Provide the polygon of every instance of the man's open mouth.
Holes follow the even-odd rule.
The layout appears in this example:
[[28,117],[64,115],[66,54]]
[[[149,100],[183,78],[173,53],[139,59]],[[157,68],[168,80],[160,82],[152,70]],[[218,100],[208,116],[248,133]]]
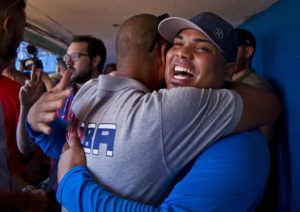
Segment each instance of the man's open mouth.
[[185,67],[179,66],[175,66],[174,69],[174,79],[180,80],[184,80],[192,78],[194,75],[190,69]]

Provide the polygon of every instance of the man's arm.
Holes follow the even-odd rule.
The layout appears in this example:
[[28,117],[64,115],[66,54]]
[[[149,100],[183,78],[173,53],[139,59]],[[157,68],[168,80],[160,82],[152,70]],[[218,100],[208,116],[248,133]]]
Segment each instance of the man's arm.
[[52,130],[50,134],[49,135],[42,133],[36,133],[27,123],[26,128],[28,133],[34,140],[36,144],[38,144],[41,149],[45,154],[51,158],[57,159],[58,160],[61,153],[62,147],[64,144],[66,140],[65,136],[66,132],[67,122],[64,120],[60,119],[56,119],[55,121],[50,123],[49,126]]
[[50,134],[52,130],[49,124],[57,119],[58,115],[57,111],[63,107],[66,98],[71,94],[71,90],[66,88],[70,81],[71,73],[68,71],[64,73],[63,77],[57,85],[49,92],[45,92],[34,104],[30,109],[28,115],[27,120],[32,129],[37,133]]
[[69,82],[71,74],[70,72],[66,72],[60,82],[55,86],[51,92],[47,92],[42,95],[33,105],[28,112],[26,128],[27,132],[35,141],[41,148],[45,154],[52,158],[58,159],[61,152],[61,149],[65,141],[66,125],[68,124],[63,120],[58,117],[58,111],[63,107],[65,99],[71,94],[71,90],[65,88]]
[[43,91],[43,86],[41,80],[41,70],[38,70],[34,67],[33,66],[31,77],[31,79],[26,81],[24,86],[22,86],[19,94],[20,104],[20,111],[16,135],[17,141],[17,145],[19,150],[25,157],[27,156],[35,150],[35,145],[34,147],[33,143],[26,130],[26,119],[30,108],[38,98],[42,95]]
[[[105,190],[102,186],[98,185],[87,169],[82,166],[77,166],[65,175],[63,179],[59,185],[56,195],[57,199],[64,207],[70,211],[104,211],[122,211],[135,212],[133,211],[141,212],[145,211],[149,212],[154,211],[160,211],[159,209],[153,206],[130,200],[125,199],[112,194]],[[70,185],[69,180],[72,180],[72,182],[76,182],[76,185]]]
[[233,132],[239,132],[245,130],[263,126],[272,122],[276,120],[280,113],[281,109],[281,105],[279,101],[276,96],[271,93],[261,90],[249,85],[242,83],[232,83],[232,89],[239,93],[242,98],[243,102],[243,110],[240,121],[236,127]]
[[[108,192],[98,184],[84,166],[86,165],[85,154],[81,146],[79,137],[75,134],[71,133],[69,142],[70,146],[66,143],[60,158],[58,168],[58,177],[59,187],[56,195],[59,202],[70,211],[141,211],[139,212],[148,211],[159,211],[158,209],[152,206],[120,198]],[[76,183],[69,184],[69,179]],[[73,201],[74,197],[79,200],[80,201]],[[70,199],[69,193],[72,197]]]
[[29,109],[22,106],[21,106],[20,110],[19,119],[17,127],[16,137],[17,139],[17,145],[20,152],[26,157],[32,153],[36,149],[33,143],[33,142],[27,133],[26,128],[26,119]]
[[252,130],[224,138],[210,147],[196,160],[191,169],[187,174],[173,189],[170,194],[161,205],[157,207],[126,199],[113,194],[97,183],[85,167],[85,158],[84,153],[76,136],[72,135],[70,141],[70,148],[65,150],[60,159],[58,169],[58,174],[59,186],[57,192],[57,200],[68,209],[72,211],[135,211],[139,212],[148,211],[254,211],[261,199],[263,194],[270,167],[270,161],[267,146],[264,141],[263,136],[259,130]]

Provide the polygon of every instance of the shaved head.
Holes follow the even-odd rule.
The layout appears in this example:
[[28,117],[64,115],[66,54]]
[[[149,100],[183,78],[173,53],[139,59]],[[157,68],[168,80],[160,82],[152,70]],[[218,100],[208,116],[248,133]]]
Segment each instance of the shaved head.
[[128,77],[136,80],[142,83],[150,90],[156,90],[165,86],[165,82],[164,78],[166,41],[162,38],[158,32],[158,27],[160,20],[160,18],[150,14],[140,14],[127,19],[120,27],[116,40],[117,71],[116,76]]
[[148,14],[140,14],[142,15],[137,15],[130,18],[124,22],[121,26],[117,36],[116,43],[117,60],[120,60],[122,58],[135,55],[144,56],[145,54],[149,54],[151,50],[151,46],[155,40],[157,36],[159,36],[157,29],[159,23],[159,19],[156,16]]

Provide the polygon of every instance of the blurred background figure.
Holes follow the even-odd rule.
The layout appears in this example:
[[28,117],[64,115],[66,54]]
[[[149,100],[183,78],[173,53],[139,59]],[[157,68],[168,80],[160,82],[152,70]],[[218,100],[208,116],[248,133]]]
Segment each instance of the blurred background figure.
[[116,64],[114,63],[110,63],[106,65],[103,71],[103,74],[106,74],[104,75],[108,74],[112,76],[115,76],[116,68]]
[[256,48],[256,41],[254,35],[249,31],[244,29],[236,28],[235,31],[237,33],[238,37],[238,53],[236,62],[237,66],[237,68],[233,76],[233,80],[246,83],[258,88],[264,90],[271,92],[273,92],[273,90],[269,83],[255,72],[255,70],[252,66],[252,62]]
[[19,110],[19,102],[18,93],[20,89],[20,84],[2,75],[2,71],[8,66],[9,66],[16,56],[16,50],[23,37],[23,34],[26,21],[25,8],[25,1],[5,0],[0,0],[0,44],[1,48],[0,55],[0,78],[1,82],[0,95],[0,150],[1,154],[0,159],[0,211],[45,211],[48,207],[48,199],[45,192],[40,189],[34,189],[34,187],[29,186],[24,190],[13,190],[12,185],[13,179],[11,173],[21,171],[12,163],[18,160],[11,154],[9,145],[13,145],[16,147],[15,133]]
[[[252,62],[256,48],[256,40],[253,34],[249,31],[245,29],[235,28],[238,38],[238,53],[236,62],[238,67],[232,77],[233,81],[243,82],[249,84],[262,90],[268,91],[274,94],[274,89],[270,85],[265,79],[257,74],[252,66]],[[276,141],[275,135],[275,131],[276,123],[271,123],[260,128],[263,133],[267,143],[269,147],[271,158],[271,168],[264,197],[259,206],[257,211],[270,211],[270,207],[273,203],[276,198],[277,181],[278,157],[278,145]]]
[[64,62],[63,58],[58,57],[57,59],[56,57],[56,69],[55,73],[49,75],[50,78],[53,85],[55,85],[59,82],[62,77],[64,72],[68,70],[67,67],[66,63]]
[[[238,82],[242,82],[253,86],[262,90],[268,91],[274,93],[272,88],[268,82],[256,73],[252,65],[252,59],[253,59],[256,47],[256,41],[254,35],[249,31],[244,29],[236,28],[235,31],[238,36],[238,53],[236,61],[237,67],[232,77],[232,80]],[[267,141],[269,146],[272,146],[274,130],[272,124],[262,127],[261,129]]]

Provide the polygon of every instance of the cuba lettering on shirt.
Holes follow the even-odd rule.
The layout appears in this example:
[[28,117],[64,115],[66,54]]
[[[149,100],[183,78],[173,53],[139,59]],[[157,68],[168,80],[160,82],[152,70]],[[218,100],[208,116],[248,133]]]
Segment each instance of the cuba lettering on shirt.
[[[106,156],[113,157],[114,147],[115,136],[117,128],[116,124],[110,123],[98,123],[100,124],[84,122],[80,124],[79,133],[80,140],[86,154],[100,155],[99,154],[100,144],[106,144]],[[69,119],[71,124],[69,124],[67,129],[66,136],[67,140],[69,140],[70,134],[71,132],[75,132],[77,131],[78,121],[77,117],[75,116],[73,112],[72,111],[69,115]]]

